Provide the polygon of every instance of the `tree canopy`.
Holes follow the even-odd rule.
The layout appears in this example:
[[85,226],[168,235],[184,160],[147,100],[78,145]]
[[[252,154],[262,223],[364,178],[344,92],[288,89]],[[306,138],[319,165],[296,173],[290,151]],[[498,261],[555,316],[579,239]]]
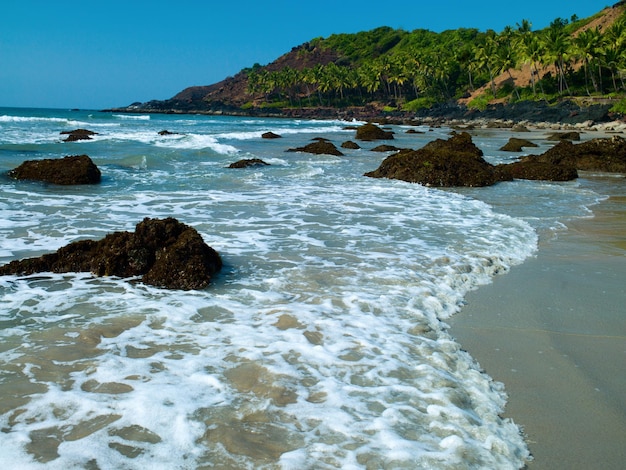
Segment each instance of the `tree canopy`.
[[[385,27],[354,34],[335,34],[327,38],[316,38],[307,44],[308,50],[331,50],[339,58],[329,63],[303,67],[296,64],[276,69],[258,66],[246,70],[251,100],[262,100],[264,105],[288,106],[356,106],[376,102],[392,108],[410,110],[467,96],[483,86],[487,91],[474,101],[476,106],[496,98],[512,101],[524,99],[555,99],[568,96],[623,96],[626,91],[624,80],[626,73],[626,12],[605,29],[587,27],[595,17],[581,20],[574,16],[569,20],[557,18],[545,29],[533,32],[531,22],[526,19],[499,32],[464,28],[437,33],[422,29],[409,32]],[[512,72],[524,68],[530,73],[528,83],[516,83]],[[508,78],[496,84],[496,79],[503,76]]]

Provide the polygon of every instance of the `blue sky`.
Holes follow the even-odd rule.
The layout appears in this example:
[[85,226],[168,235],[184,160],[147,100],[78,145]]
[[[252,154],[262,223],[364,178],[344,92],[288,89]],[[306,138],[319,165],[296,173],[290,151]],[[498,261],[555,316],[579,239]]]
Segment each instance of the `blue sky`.
[[466,27],[499,30],[528,18],[536,30],[545,27],[557,17],[568,19],[575,14],[582,18],[592,15],[617,1],[595,0],[528,0],[513,2],[485,0],[478,2],[439,0],[424,2],[394,2],[359,0],[318,0],[314,2],[240,0],[230,2],[178,0],[174,1],[110,0],[105,1],[43,0],[6,0],[0,10],[0,106],[101,109],[154,99],[168,99],[187,86],[212,84],[255,63],[267,64],[292,48],[316,37],[326,37],[334,33],[351,33],[386,26],[408,30],[425,29],[436,31]]

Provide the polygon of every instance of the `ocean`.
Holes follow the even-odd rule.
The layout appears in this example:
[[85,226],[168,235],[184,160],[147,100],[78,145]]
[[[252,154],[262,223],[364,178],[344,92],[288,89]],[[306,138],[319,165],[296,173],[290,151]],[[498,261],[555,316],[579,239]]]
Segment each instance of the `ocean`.
[[[530,455],[519,424],[501,417],[507,400],[505,386],[491,379],[450,333],[446,321],[461,309],[466,294],[534,255],[542,241],[558,236],[569,219],[592,216],[592,206],[606,196],[582,179],[565,183],[513,181],[486,188],[438,189],[398,181],[363,177],[389,154],[370,151],[381,142],[358,142],[362,149],[344,151],[345,157],[284,152],[323,136],[337,145],[355,139],[354,122],[182,115],[130,115],[89,111],[0,108],[0,264],[52,252],[74,240],[99,239],[114,231],[132,231],[142,219],[174,217],[197,230],[221,256],[225,266],[207,289],[196,291],[162,290],[132,280],[75,273],[0,277],[0,467],[27,469],[164,469],[239,468],[243,469],[522,468]],[[101,185],[61,186],[9,179],[5,173],[25,160],[88,154],[103,173]],[[417,148],[436,138],[449,138],[450,128],[395,126],[393,146]],[[498,150],[512,134],[502,130],[477,130],[472,137],[491,163],[508,162],[518,156]],[[59,132],[85,128],[99,133],[92,140],[66,143]],[[269,166],[233,169],[228,164],[245,158],[262,158]],[[536,154],[554,144],[540,139]],[[268,130],[283,138],[261,139]],[[521,137],[543,139],[544,133]]]

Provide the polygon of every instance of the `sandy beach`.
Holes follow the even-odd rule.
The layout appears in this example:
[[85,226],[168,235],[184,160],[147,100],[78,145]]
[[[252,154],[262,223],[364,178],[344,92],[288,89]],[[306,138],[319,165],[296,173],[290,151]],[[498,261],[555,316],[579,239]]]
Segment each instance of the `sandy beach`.
[[502,276],[495,278],[492,284],[471,293],[463,310],[450,321],[452,334],[494,379],[504,383],[509,399],[505,415],[523,427],[534,459],[528,469],[623,469],[626,456],[626,308],[626,181],[619,177],[586,176],[580,183],[612,197],[593,207],[594,218],[574,220],[554,239],[541,241],[536,256]]

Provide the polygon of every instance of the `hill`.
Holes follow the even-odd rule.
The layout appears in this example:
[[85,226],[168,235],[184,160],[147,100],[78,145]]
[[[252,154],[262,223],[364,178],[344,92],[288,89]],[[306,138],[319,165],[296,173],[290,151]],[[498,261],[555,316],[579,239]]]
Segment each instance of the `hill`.
[[482,111],[499,103],[509,104],[530,101],[552,104],[574,99],[584,103],[601,103],[621,112],[625,111],[626,41],[626,2],[622,1],[588,18],[555,19],[545,30],[533,31],[528,19],[500,32],[464,28],[436,33],[421,28],[410,32],[384,27],[354,34],[338,34],[325,38],[316,38],[291,50],[268,65],[255,65],[212,85],[188,87],[168,100],[137,103],[115,111],[141,112],[300,116],[305,117],[367,117],[384,114],[432,114],[455,106]]

